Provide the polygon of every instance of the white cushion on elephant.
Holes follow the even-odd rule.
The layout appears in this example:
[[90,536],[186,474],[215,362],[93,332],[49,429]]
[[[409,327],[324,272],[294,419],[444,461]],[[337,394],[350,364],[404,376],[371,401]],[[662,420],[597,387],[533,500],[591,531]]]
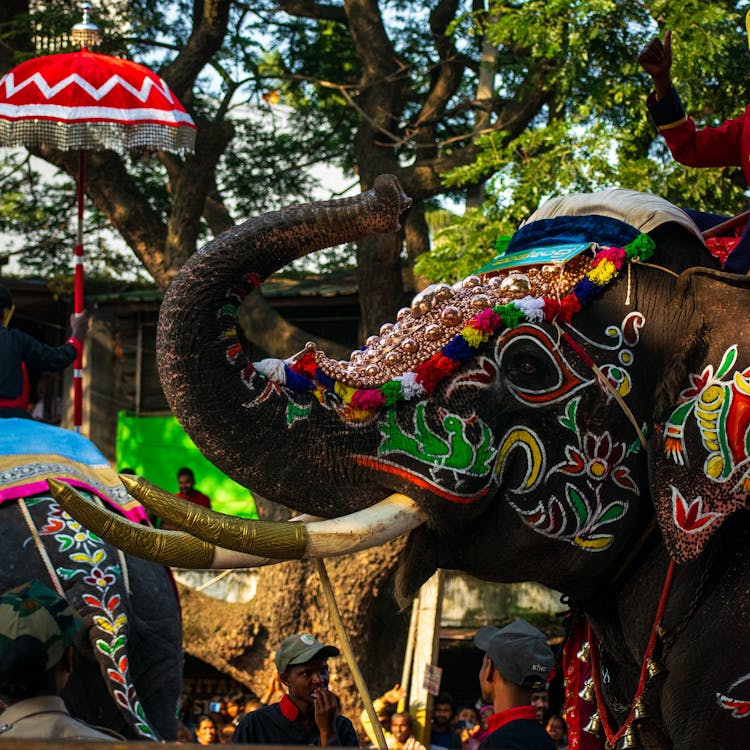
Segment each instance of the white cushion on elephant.
[[699,229],[695,223],[684,211],[665,199],[652,194],[623,188],[614,188],[592,193],[581,193],[555,197],[542,204],[521,226],[536,221],[564,216],[602,215],[620,220],[634,227],[643,233],[648,233],[660,225],[669,222],[675,222],[691,232],[705,244],[704,240]]

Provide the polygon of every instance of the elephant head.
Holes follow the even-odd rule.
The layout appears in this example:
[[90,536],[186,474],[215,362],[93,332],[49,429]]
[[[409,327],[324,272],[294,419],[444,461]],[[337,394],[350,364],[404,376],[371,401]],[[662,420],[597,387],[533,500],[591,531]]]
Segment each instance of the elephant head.
[[[256,546],[264,527],[171,506],[183,525],[205,540],[198,548],[185,535],[125,530],[118,539],[164,560],[166,551],[197,567],[253,565],[275,558],[342,552],[353,523],[390,493],[388,516],[374,514],[378,535],[359,528],[357,539],[371,545],[411,529],[402,568],[401,594],[408,597],[437,567],[460,569],[491,581],[537,580],[567,594],[581,611],[596,611],[595,626],[603,643],[629,665],[611,685],[613,706],[632,697],[648,632],[645,620],[620,611],[626,600],[641,605],[646,590],[654,610],[668,554],[682,564],[698,558],[723,525],[736,535],[738,526],[725,521],[746,504],[750,475],[750,330],[750,279],[717,271],[696,230],[681,212],[662,200],[628,191],[527,223],[514,237],[505,255],[460,284],[430,287],[345,362],[332,361],[313,345],[287,359],[249,362],[236,329],[237,305],[272,272],[298,256],[375,231],[394,231],[407,203],[395,179],[384,177],[358,198],[288,209],[251,220],[211,242],[188,262],[167,292],[159,321],[158,347],[163,386],[173,410],[203,453],[235,480],[284,505],[327,520],[297,525],[281,551],[271,536]],[[685,564],[683,574],[692,584],[673,599],[687,610],[675,627],[678,636],[697,628],[696,611],[721,603],[707,592],[706,573]],[[664,730],[681,747],[700,747],[679,721],[664,719]],[[670,656],[683,670],[695,669],[696,643],[684,641]],[[94,509],[69,506],[102,531],[109,522]],[[734,686],[729,667],[712,675],[712,686]],[[742,572],[742,590],[750,594],[750,579]],[[666,703],[680,699],[665,689]],[[666,546],[658,544],[657,521]]]
[[[161,312],[157,345],[164,392],[181,423],[208,458],[235,480],[277,502],[318,517],[334,518],[362,511],[396,491],[414,502],[398,505],[398,516],[412,515],[393,534],[413,528],[403,588],[407,594],[438,566],[463,569],[491,580],[536,579],[565,591],[598,588],[601,576],[621,565],[623,554],[645,531],[656,501],[661,524],[668,529],[670,512],[704,520],[705,513],[727,514],[721,498],[745,493],[744,420],[731,418],[738,431],[722,465],[701,416],[708,407],[690,398],[695,389],[745,368],[744,329],[728,340],[729,321],[748,304],[747,280],[713,270],[704,245],[670,203],[628,190],[597,198],[595,217],[578,205],[559,220],[543,216],[521,228],[502,262],[457,284],[429,287],[345,362],[332,361],[313,345],[286,360],[248,361],[236,326],[237,310],[242,299],[278,268],[305,254],[377,231],[396,231],[400,214],[409,204],[394,177],[380,177],[372,190],[355,198],[294,207],[252,219],[215,239],[190,259],[167,291]],[[687,495],[696,483],[709,482],[716,500],[698,509]],[[550,253],[555,225],[561,223],[566,257]],[[687,454],[692,471],[681,468],[681,480],[668,481],[672,465]],[[262,554],[278,557],[306,555],[303,541],[298,551],[263,549]],[[248,552],[247,542],[228,540],[219,533],[205,537]],[[724,418],[714,412],[713,430],[724,429]],[[682,545],[678,532],[671,544],[675,556]],[[488,561],[486,548],[503,550]],[[644,202],[648,209],[645,220],[637,212]],[[467,534],[478,544],[463,544]]]

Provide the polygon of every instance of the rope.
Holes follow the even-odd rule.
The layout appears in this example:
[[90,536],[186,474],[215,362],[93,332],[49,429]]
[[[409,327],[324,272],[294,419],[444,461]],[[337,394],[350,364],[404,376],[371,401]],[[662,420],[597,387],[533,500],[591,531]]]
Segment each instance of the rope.
[[638,684],[627,719],[617,732],[613,732],[608,717],[606,704],[603,698],[600,677],[600,665],[597,642],[593,635],[589,622],[588,631],[592,677],[596,698],[597,706],[607,742],[613,746],[621,739],[632,723],[635,711],[635,707],[644,690],[648,671],[648,663],[653,653],[666,606],[667,600],[675,570],[675,562],[670,560],[649,639],[643,658]]
[[[562,338],[595,374],[599,385],[609,393],[620,407],[633,426],[635,430],[639,440],[644,448],[646,448],[646,439],[644,434],[636,420],[631,410],[617,391],[598,367],[594,361],[585,351],[566,331],[560,329],[560,334]],[[559,324],[555,323],[555,326],[559,328]]]
[[23,498],[18,498],[18,505],[28,527],[41,559],[47,570],[50,580],[58,594],[63,598],[67,598],[65,594],[50,558],[43,543]]

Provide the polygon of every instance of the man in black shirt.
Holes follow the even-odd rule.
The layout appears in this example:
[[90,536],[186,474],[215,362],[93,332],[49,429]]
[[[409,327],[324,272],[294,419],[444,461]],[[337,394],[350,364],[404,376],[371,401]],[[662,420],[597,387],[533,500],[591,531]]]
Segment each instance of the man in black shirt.
[[31,418],[28,412],[29,402],[29,380],[27,366],[38,372],[56,372],[64,369],[74,362],[88,330],[88,319],[85,313],[71,315],[70,322],[72,334],[65,344],[55,347],[41,343],[27,333],[7,327],[15,309],[10,292],[4,285],[0,285],[0,417],[10,417]]
[[495,713],[488,718],[488,728],[489,734],[480,746],[480,750],[555,750],[555,745],[537,720],[535,707],[531,705],[531,693],[544,685],[555,660],[543,633],[528,623],[519,619],[501,629],[490,626],[480,628],[474,639],[474,644],[485,653],[479,677],[483,700],[493,705]]
[[280,680],[288,692],[279,703],[266,706],[244,716],[240,721],[233,737],[234,744],[295,745],[326,747],[331,746],[358,747],[358,738],[351,721],[338,713],[338,700],[328,689],[329,675],[327,659],[340,653],[336,647],[325,645],[309,634],[303,633],[288,637],[277,649],[275,661]]

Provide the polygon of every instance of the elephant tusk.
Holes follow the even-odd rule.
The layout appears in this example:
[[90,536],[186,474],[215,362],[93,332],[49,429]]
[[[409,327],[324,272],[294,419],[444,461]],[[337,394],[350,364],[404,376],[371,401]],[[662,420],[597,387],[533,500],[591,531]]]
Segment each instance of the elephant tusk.
[[[258,567],[287,559],[318,558],[348,554],[380,545],[415,528],[424,521],[424,515],[413,500],[405,495],[395,494],[375,505],[353,514],[335,519],[316,521],[275,522],[240,519],[204,509],[155,488],[161,496],[155,501],[155,494],[149,494],[151,505],[169,502],[171,511],[163,515],[178,522],[175,506],[183,503],[190,504],[189,513],[200,512],[190,523],[183,517],[183,526],[189,526],[192,533],[159,530],[133,523],[87,500],[71,487],[57,480],[48,480],[50,491],[66,512],[100,537],[126,552],[173,567],[212,569]],[[249,539],[253,542],[252,551],[237,547],[237,542]],[[145,480],[139,480],[136,495],[143,489]],[[279,547],[287,550],[285,558],[280,556]]]
[[309,516],[300,517],[291,522],[277,522],[238,518],[209,510],[171,494],[142,478],[131,475],[121,475],[121,480],[130,494],[148,508],[173,522],[192,535],[226,549],[278,559],[318,558],[349,554],[384,543],[413,529],[424,521],[424,516],[414,501],[406,495],[394,494],[377,504],[347,516],[334,519],[322,520]]
[[58,480],[48,479],[47,483],[52,495],[66,512],[81,524],[112,545],[124,551],[145,559],[160,562],[166,565],[188,568],[210,568],[214,557],[213,546],[180,531],[161,531],[134,523],[115,514],[86,499],[72,487]]
[[144,478],[128,475],[120,475],[121,480],[131,496],[162,517],[168,519],[190,534],[212,544],[251,555],[261,555],[278,560],[299,559],[304,556],[308,542],[305,524],[293,524],[283,521],[250,520],[215,512],[168,493]]

